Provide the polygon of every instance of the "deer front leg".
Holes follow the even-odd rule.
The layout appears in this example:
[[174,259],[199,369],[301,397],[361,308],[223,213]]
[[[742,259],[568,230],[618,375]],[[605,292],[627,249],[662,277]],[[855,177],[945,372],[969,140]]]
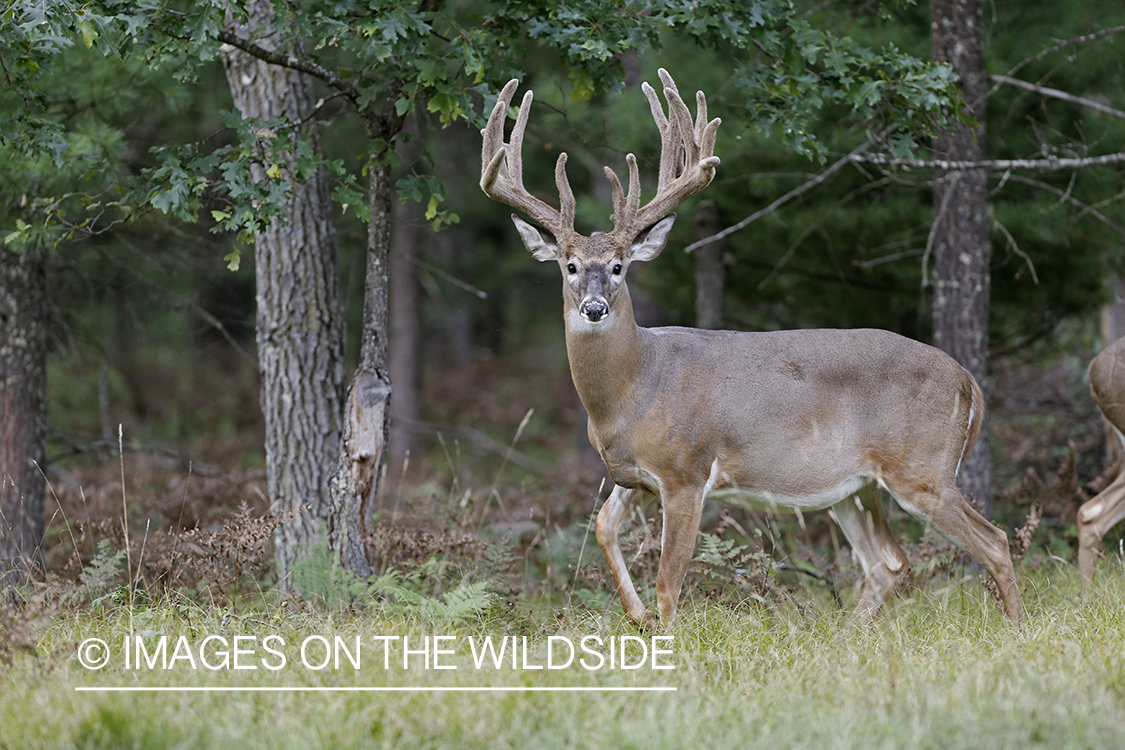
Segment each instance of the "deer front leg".
[[1109,529],[1125,517],[1125,469],[1103,491],[1082,505],[1077,514],[1079,537],[1079,550],[1078,557],[1080,573],[1087,578],[1092,578],[1097,559],[1102,552],[1102,538]]
[[630,577],[618,540],[618,531],[623,520],[646,494],[641,490],[631,489],[616,485],[597,516],[596,537],[610,567],[625,613],[638,624],[645,625],[651,623],[651,616],[639,598]]
[[663,516],[662,544],[657,579],[657,599],[662,628],[668,628],[673,624],[678,600],[693,553],[701,522],[703,503],[706,489],[690,489],[686,490],[671,491],[665,490],[662,497]]

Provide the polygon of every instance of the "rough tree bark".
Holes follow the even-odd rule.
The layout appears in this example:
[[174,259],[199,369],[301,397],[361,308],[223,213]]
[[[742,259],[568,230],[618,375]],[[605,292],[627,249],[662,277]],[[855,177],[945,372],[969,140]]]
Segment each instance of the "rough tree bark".
[[[722,240],[718,240],[694,249],[696,300],[696,324],[698,328],[713,329],[721,329],[724,323],[724,306],[726,271],[724,260],[725,244]],[[694,241],[709,237],[720,231],[718,210],[714,201],[706,200],[699,204],[695,216]]]
[[416,444],[415,433],[409,428],[421,419],[421,378],[422,344],[420,288],[417,279],[416,259],[423,234],[419,225],[414,222],[413,212],[400,201],[396,201],[393,210],[393,231],[390,264],[390,335],[389,368],[394,386],[394,398],[392,402],[389,468],[391,472],[401,471],[404,462]]
[[44,478],[46,363],[46,277],[44,255],[32,249],[17,251],[0,246],[0,589],[25,582],[32,571],[41,567],[41,549],[44,527]]
[[[327,178],[323,169],[304,182],[298,182],[289,163],[280,167],[293,186],[288,225],[276,223],[255,240],[257,295],[257,341],[261,386],[261,403],[265,418],[267,479],[272,511],[282,519],[274,535],[280,587],[290,587],[292,566],[302,551],[314,547],[337,522],[330,499],[330,486],[340,452],[345,380],[345,323],[336,258],[336,243]],[[317,107],[311,79],[302,73],[261,61],[235,49],[224,47],[223,59],[235,104],[243,116],[266,119],[285,117],[303,123]],[[269,0],[248,4],[249,19],[244,27],[228,21],[228,29],[270,51],[276,48],[275,13]],[[321,141],[314,123],[300,129],[319,151]]]
[[[983,170],[949,171],[934,169],[932,252],[934,260],[933,295],[934,344],[950,354],[976,377],[988,398],[992,387],[988,369],[990,270],[989,215],[987,173]],[[951,64],[959,79],[959,87],[976,125],[958,124],[934,143],[935,160],[975,161],[984,159],[985,135],[985,98],[988,80],[984,65],[984,32],[981,0],[932,0],[931,38],[933,59]],[[987,418],[978,441],[961,466],[960,478],[963,490],[973,497],[986,516],[991,516],[991,467]]]
[[[346,568],[363,577],[371,573],[365,541],[385,459],[391,386],[387,363],[389,259],[391,232],[391,174],[387,151],[403,128],[405,117],[395,110],[400,93],[395,85],[378,104],[360,105],[358,93],[343,80],[329,75],[324,79],[356,103],[370,143],[383,145],[368,154],[369,212],[365,297],[359,362],[341,409],[335,408],[343,377],[343,317],[340,311],[329,200],[323,171],[303,185],[295,184],[291,226],[279,230],[276,239],[261,237],[257,245],[275,255],[277,268],[269,271],[269,279],[282,283],[277,301],[265,298],[259,289],[259,306],[274,304],[272,320],[259,308],[259,356],[263,379],[263,407],[267,413],[267,463],[273,507],[291,516],[280,528],[276,538],[282,576],[298,545],[317,541],[322,520],[327,529],[328,545]],[[310,79],[294,71],[290,59],[302,60],[302,49],[291,50],[293,57],[274,55],[276,18],[269,0],[258,0],[247,7],[250,17],[245,27],[232,27],[224,33],[228,43],[257,57],[243,59],[233,48],[225,50],[229,80],[243,113],[263,117],[286,115],[299,123],[314,110]],[[295,492],[291,483],[299,469],[307,473]],[[274,257],[260,258],[259,279]],[[281,108],[258,113],[254,107],[272,104]],[[268,372],[262,356],[277,357]],[[293,419],[297,399],[306,412]],[[310,221],[305,230],[296,230],[296,223]],[[264,356],[263,347],[275,347]]]
[[[387,362],[389,320],[388,311],[389,264],[392,226],[391,171],[383,153],[374,154],[368,166],[370,219],[368,226],[365,293],[359,362],[348,390],[343,439],[339,456],[337,474],[332,484],[332,516],[339,521],[329,529],[331,547],[341,551],[341,560],[344,566],[362,576],[370,575],[372,570],[366,551],[367,524],[372,515],[381,480],[388,437],[391,390],[391,380]],[[383,112],[361,111],[371,142],[387,142],[402,129],[403,117],[394,114],[392,95]]]

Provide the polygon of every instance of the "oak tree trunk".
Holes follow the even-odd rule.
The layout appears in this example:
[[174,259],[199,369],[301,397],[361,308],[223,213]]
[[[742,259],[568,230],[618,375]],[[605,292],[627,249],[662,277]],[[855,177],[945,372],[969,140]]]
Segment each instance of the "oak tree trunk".
[[[987,398],[992,388],[988,368],[990,271],[989,208],[986,171],[982,170],[938,170],[934,172],[934,221],[932,249],[934,261],[933,324],[935,345],[949,353],[978,379]],[[931,39],[934,60],[951,63],[970,114],[976,121],[975,125],[958,124],[939,138],[934,145],[935,160],[974,161],[984,159],[986,73],[984,65],[984,32],[981,0],[932,0]],[[960,475],[962,488],[988,517],[991,513],[991,467],[987,417],[978,440],[962,464]]]
[[[305,551],[320,543],[326,530],[337,524],[329,492],[340,452],[345,379],[345,320],[341,299],[327,174],[323,168],[303,183],[297,180],[290,162],[279,166],[293,187],[288,224],[277,222],[256,238],[257,343],[261,385],[261,403],[264,414],[267,479],[272,512],[281,519],[274,536],[280,587],[290,588],[293,562]],[[311,79],[295,71],[263,62],[237,50],[224,48],[224,63],[235,104],[243,116],[266,119],[286,117],[293,123],[304,123],[317,107]],[[275,14],[268,0],[247,5],[250,16],[245,28],[228,24],[232,31],[268,50],[276,49]],[[315,125],[305,124],[292,137],[307,137],[320,152],[320,137]]]
[[[343,440],[340,451],[337,475],[332,486],[333,518],[339,522],[330,528],[330,544],[334,550],[340,550],[343,566],[365,577],[373,572],[366,551],[367,526],[374,509],[385,459],[390,411],[391,381],[387,364],[389,263],[391,234],[391,170],[385,160],[375,158],[369,165],[369,219],[364,308],[359,362],[348,390]],[[376,121],[368,119],[369,127]]]
[[25,582],[32,571],[41,567],[41,549],[44,527],[44,475],[46,367],[46,284],[45,261],[42,253],[32,249],[14,251],[0,246],[0,589]]

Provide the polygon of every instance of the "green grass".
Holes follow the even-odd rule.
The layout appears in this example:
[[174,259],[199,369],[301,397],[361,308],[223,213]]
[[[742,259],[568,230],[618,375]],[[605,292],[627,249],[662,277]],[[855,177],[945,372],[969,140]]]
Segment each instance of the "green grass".
[[[700,589],[687,592],[675,633],[671,670],[474,669],[466,638],[525,634],[532,645],[544,645],[548,636],[637,635],[619,616],[575,608],[516,618],[491,612],[446,622],[383,607],[352,614],[281,610],[233,615],[220,610],[169,604],[130,613],[124,606],[99,615],[88,609],[65,611],[27,638],[32,649],[9,651],[10,662],[0,668],[0,748],[541,748],[1119,748],[1125,737],[1125,567],[1108,560],[1091,586],[1065,565],[1024,575],[1028,622],[1021,630],[1006,623],[976,580],[911,590],[868,625],[851,625],[845,613],[816,603],[813,594],[789,604],[720,604],[700,599]],[[289,661],[282,670],[125,670],[118,651],[130,628],[152,642],[161,634],[198,644],[206,635],[282,636]],[[74,691],[75,686],[334,687],[358,685],[404,687],[676,687],[676,692],[307,692],[299,693],[215,692],[114,693]],[[385,670],[374,636],[420,637],[451,634],[453,671],[416,668]],[[311,635],[363,640],[362,667],[315,671],[301,667],[295,645]],[[97,636],[115,646],[109,666],[97,672],[84,669],[75,657],[78,643]]]

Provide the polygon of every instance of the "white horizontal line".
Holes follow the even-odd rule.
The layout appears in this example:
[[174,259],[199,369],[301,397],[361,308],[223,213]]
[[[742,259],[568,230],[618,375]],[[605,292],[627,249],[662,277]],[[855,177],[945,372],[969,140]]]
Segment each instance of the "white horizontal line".
[[362,686],[340,687],[309,687],[305,686],[257,687],[160,686],[156,687],[128,686],[88,687],[75,686],[75,692],[663,692],[678,691],[677,687],[545,687],[523,686],[473,687],[366,687]]

